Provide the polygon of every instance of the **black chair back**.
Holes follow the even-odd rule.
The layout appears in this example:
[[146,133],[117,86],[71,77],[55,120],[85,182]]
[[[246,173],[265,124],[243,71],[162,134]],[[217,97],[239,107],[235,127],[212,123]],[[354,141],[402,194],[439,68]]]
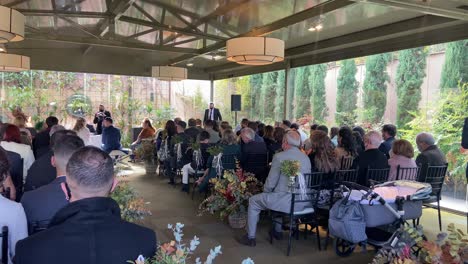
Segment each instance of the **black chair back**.
[[3,226],[1,231],[1,235],[0,235],[2,243],[1,250],[1,264],[8,264],[8,244],[9,238],[8,240],[9,231],[7,226]]
[[366,174],[367,184],[369,184],[369,186],[376,184],[382,183],[388,181],[389,174],[390,170],[390,168],[378,169],[373,169],[369,167],[368,168]]
[[448,167],[448,164],[440,166],[428,166],[426,172],[426,177],[425,182],[431,184],[432,188],[432,194],[436,196],[440,201],[440,197],[442,188],[444,182]]
[[348,170],[352,168],[354,161],[355,157],[351,156],[346,156],[348,157],[343,156],[341,159],[340,168],[340,170]]
[[398,165],[397,170],[397,175],[396,180],[407,180],[416,181],[419,179],[420,171],[420,167],[400,167],[400,165]]
[[325,178],[325,174],[321,172],[315,172],[308,174],[304,174],[304,178],[306,186],[306,192],[303,196],[299,190],[299,183],[296,176],[296,186],[295,191],[291,193],[292,197],[291,199],[290,216],[292,217],[294,214],[296,205],[306,203],[310,204],[315,210],[319,199],[320,191],[322,188],[326,179]]
[[38,221],[32,222],[28,224],[28,229],[29,235],[32,235],[45,230],[48,228],[49,220],[46,220],[42,221]]
[[246,172],[250,172],[254,174],[255,174],[256,178],[263,182],[264,182],[268,173],[268,154],[266,153],[262,153],[260,154],[248,154],[246,158],[246,161],[242,169]]
[[358,168],[356,169],[340,170],[336,171],[335,176],[335,182],[338,183],[345,181],[348,182],[352,182],[357,183],[358,179]]

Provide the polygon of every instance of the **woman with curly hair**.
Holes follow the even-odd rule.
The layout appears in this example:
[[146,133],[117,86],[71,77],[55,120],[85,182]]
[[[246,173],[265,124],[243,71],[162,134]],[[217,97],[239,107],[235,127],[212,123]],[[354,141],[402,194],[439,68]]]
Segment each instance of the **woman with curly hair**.
[[357,147],[355,138],[354,138],[352,130],[348,127],[344,126],[345,127],[341,127],[338,133],[338,146],[335,150],[337,160],[340,165],[340,169],[346,169],[344,170],[350,169],[353,165],[354,160],[358,155],[357,151]]
[[316,130],[312,132],[310,137],[312,145],[311,152],[309,155],[310,161],[311,159],[312,170],[319,172],[330,173],[335,171],[339,169],[339,164],[337,160],[333,145],[330,139],[326,133],[322,131]]

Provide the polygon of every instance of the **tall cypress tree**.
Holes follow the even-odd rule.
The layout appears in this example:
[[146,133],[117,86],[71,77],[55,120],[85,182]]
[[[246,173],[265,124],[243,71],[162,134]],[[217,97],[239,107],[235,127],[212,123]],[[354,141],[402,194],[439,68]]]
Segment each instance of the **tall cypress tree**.
[[287,101],[288,101],[287,106],[287,114],[286,119],[292,119],[294,115],[294,105],[295,85],[294,87],[295,81],[295,77],[296,77],[295,73],[295,69],[291,69],[289,73],[288,72],[288,77],[287,84],[288,82]]
[[391,53],[384,53],[382,54],[368,56],[366,60],[366,76],[363,84],[364,98],[364,107],[366,111],[365,121],[368,121],[374,123],[378,123],[382,120],[386,107],[386,99],[387,91],[386,82],[390,82],[390,78],[387,72],[386,68],[391,58]]
[[275,106],[274,110],[275,116],[275,121],[282,121],[285,108],[284,110],[284,100],[285,80],[285,72],[286,71],[282,70],[278,72],[278,73],[276,89],[276,95],[275,102],[274,106]]
[[276,89],[278,72],[269,72],[264,74],[261,93],[262,121],[267,121],[267,119],[274,120],[274,104],[276,96]]
[[295,79],[294,85],[295,89],[294,91],[295,105],[295,109],[294,118],[300,118],[310,110],[310,103],[309,99],[311,95],[308,80],[309,71],[309,67],[299,67],[301,68],[296,68],[295,73],[296,74]]
[[457,88],[459,82],[463,84],[464,83],[468,82],[468,40],[462,40],[460,41],[452,42],[447,44],[445,55],[445,59],[442,71],[440,87],[442,91],[452,88]]
[[396,81],[398,102],[397,111],[397,123],[398,127],[403,127],[412,120],[411,112],[418,110],[421,97],[421,86],[426,75],[425,69],[426,67],[426,61],[427,53],[424,46],[419,48],[409,49],[400,51],[398,56],[399,60],[397,71]]
[[317,122],[323,123],[328,115],[328,108],[326,104],[326,96],[325,79],[327,71],[327,67],[326,64],[317,64],[319,65],[314,65],[310,67],[309,83],[312,96],[311,95],[310,102],[312,110],[312,114],[314,118]]
[[339,126],[346,125],[354,125],[356,122],[356,116],[355,111],[357,107],[357,103],[358,83],[356,79],[357,68],[354,59],[343,60],[337,80],[337,87],[336,110],[335,121]]
[[250,118],[253,118],[254,116],[258,116],[261,111],[261,106],[260,108],[261,100],[261,90],[263,79],[263,74],[255,74],[251,76],[250,81],[251,90],[252,98],[252,110],[250,114]]

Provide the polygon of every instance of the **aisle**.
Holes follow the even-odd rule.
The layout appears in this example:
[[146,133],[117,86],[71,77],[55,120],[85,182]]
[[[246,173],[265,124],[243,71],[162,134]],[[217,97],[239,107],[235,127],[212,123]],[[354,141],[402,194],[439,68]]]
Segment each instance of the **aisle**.
[[369,263],[372,257],[371,253],[365,254],[358,252],[347,258],[338,258],[329,246],[327,251],[318,251],[315,238],[309,237],[307,241],[302,238],[298,241],[293,241],[293,249],[290,257],[286,257],[285,253],[287,244],[286,240],[276,241],[271,245],[268,240],[267,225],[263,225],[259,229],[256,247],[252,248],[240,245],[234,240],[235,236],[243,234],[243,231],[234,231],[226,224],[211,216],[197,216],[198,200],[192,201],[190,196],[180,191],[180,186],[174,188],[166,183],[167,181],[157,177],[151,178],[141,174],[126,177],[141,194],[146,201],[150,202],[149,206],[153,215],[144,219],[143,224],[155,230],[159,241],[165,242],[173,239],[171,232],[166,229],[168,223],[174,224],[178,222],[185,224],[184,237],[188,241],[195,235],[200,238],[201,245],[197,251],[204,260],[211,247],[222,245],[222,254],[214,263],[233,264],[240,264],[243,258],[251,257],[256,264],[269,263],[302,263],[306,264],[315,263]]

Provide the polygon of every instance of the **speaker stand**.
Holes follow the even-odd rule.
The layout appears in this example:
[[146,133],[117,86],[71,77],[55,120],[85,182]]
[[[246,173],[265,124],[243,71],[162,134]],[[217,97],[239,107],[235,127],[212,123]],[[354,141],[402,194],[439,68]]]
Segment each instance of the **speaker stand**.
[[234,127],[237,127],[237,111],[234,111],[235,115],[235,122]]

